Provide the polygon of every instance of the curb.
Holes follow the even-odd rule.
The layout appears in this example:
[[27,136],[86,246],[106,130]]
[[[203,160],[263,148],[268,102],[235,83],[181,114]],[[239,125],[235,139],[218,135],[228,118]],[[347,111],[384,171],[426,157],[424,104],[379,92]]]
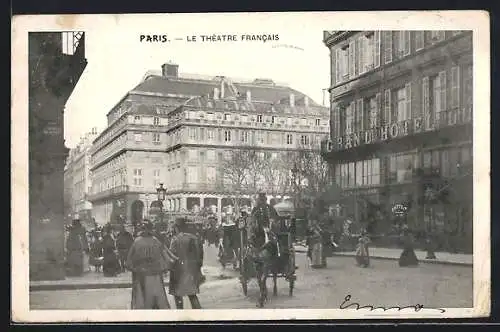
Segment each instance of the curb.
[[[437,264],[455,266],[461,266],[472,267],[474,263],[460,262],[455,262],[445,261],[437,259],[438,260],[423,259],[419,259],[419,263],[433,264]],[[399,260],[399,258],[397,257],[375,256],[370,256],[370,259],[381,260]],[[350,257],[354,258],[356,255],[353,253],[333,253],[333,256],[342,257]],[[296,246],[295,251],[297,253],[303,253],[307,252],[307,248],[297,248]]]
[[[102,289],[115,289],[132,288],[132,282],[119,282],[117,283],[91,283],[84,284],[86,283],[72,284],[57,284],[35,285],[30,285],[29,290],[30,292],[39,291],[49,291],[72,290],[79,290]],[[165,286],[168,286],[168,283],[165,283]]]
[[[423,259],[419,259],[418,261],[419,263],[432,264],[437,264],[455,266],[460,266],[473,267],[473,263],[459,262],[454,262],[438,260]],[[370,256],[370,259],[381,260],[388,260],[397,261],[400,259],[395,257],[374,256]],[[339,254],[333,253],[333,256],[340,257],[349,257],[353,258],[357,256],[354,254]]]

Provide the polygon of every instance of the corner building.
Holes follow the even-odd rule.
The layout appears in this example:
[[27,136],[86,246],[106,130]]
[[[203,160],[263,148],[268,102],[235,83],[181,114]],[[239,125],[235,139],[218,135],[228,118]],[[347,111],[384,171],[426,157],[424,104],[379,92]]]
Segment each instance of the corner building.
[[[413,228],[443,235],[448,239],[453,238],[460,242],[461,250],[472,251],[472,130],[473,80],[472,31],[324,31],[324,43],[330,49],[331,63],[330,111],[331,121],[330,141],[324,145],[324,155],[335,170],[335,180],[345,191],[344,214],[366,222],[375,232],[384,233],[392,226],[392,210],[398,203],[408,207],[407,223]],[[436,196],[446,193],[446,199],[424,200],[426,179],[431,178],[437,179],[432,187]]]
[[227,186],[222,185],[223,175],[221,164],[223,153],[241,145],[250,145],[277,158],[280,151],[284,149],[294,150],[304,145],[319,147],[322,139],[329,134],[328,108],[319,105],[299,91],[279,85],[268,79],[258,79],[248,82],[234,82],[224,77],[203,77],[199,75],[179,75],[177,64],[163,64],[161,73],[148,72],[141,83],[129,92],[108,114],[108,127],[94,140],[91,152],[92,192],[89,199],[92,203],[94,217],[98,223],[115,222],[121,219],[133,223],[138,222],[149,215],[157,199],[156,188],[162,182],[167,190],[167,197],[163,204],[166,211],[190,211],[196,206],[200,207],[217,205],[219,214],[223,206],[231,204],[223,198],[234,197],[234,192]]

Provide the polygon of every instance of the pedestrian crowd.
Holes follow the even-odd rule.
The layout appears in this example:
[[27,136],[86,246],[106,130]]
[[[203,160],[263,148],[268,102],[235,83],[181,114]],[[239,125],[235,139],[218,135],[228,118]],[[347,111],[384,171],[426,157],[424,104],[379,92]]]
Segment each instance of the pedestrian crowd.
[[[370,267],[370,252],[369,248],[371,242],[370,235],[366,227],[359,225],[357,234],[353,234],[352,226],[355,222],[349,220],[345,220],[341,228],[336,225],[332,212],[323,201],[317,199],[308,216],[308,222],[306,242],[307,249],[307,256],[309,260],[311,268],[325,268],[327,265],[327,257],[331,257],[336,250],[350,249],[353,238],[358,240],[353,249],[355,250],[355,261],[357,266],[364,268]],[[418,266],[418,260],[415,253],[415,238],[413,233],[407,225],[403,224],[399,229],[399,243],[403,250],[398,263],[400,267],[405,267]],[[435,258],[433,251],[428,251],[428,258]]]
[[88,257],[88,264],[98,272],[102,271],[105,277],[112,277],[127,270],[132,271],[132,294],[131,309],[167,309],[171,307],[168,301],[165,289],[164,279],[168,274],[169,280],[169,294],[174,297],[176,309],[183,309],[183,297],[188,297],[193,309],[200,309],[201,305],[197,297],[200,285],[204,282],[205,278],[201,270],[203,263],[203,244],[199,234],[192,234],[189,229],[187,218],[177,218],[170,232],[161,232],[150,222],[146,220],[135,228],[134,235],[127,231],[123,225],[118,226],[118,232],[115,236],[111,225],[96,228],[87,232],[78,219],[74,220],[68,230],[66,242],[66,264],[68,276],[79,276],[83,274],[85,269],[85,258]]

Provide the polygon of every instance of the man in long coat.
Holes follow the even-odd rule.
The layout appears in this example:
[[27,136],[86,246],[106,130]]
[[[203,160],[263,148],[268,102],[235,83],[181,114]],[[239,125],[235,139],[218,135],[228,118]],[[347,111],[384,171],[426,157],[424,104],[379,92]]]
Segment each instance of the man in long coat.
[[129,251],[134,241],[134,239],[131,233],[127,231],[123,225],[120,226],[120,231],[117,237],[116,242],[116,247],[118,251],[119,257],[120,262],[121,272],[125,272],[125,264],[128,254]]
[[203,247],[197,236],[187,232],[186,218],[178,218],[175,222],[174,228],[176,233],[171,242],[170,249],[173,254],[179,258],[178,262],[175,267],[170,273],[169,294],[174,296],[177,309],[183,309],[183,297],[188,295],[192,309],[202,309],[197,296],[202,278],[201,268],[203,264]]
[[128,269],[132,271],[132,298],[131,309],[170,309],[163,279],[163,273],[171,267],[165,252],[166,248],[164,248],[160,241],[153,236],[153,227],[151,223],[142,225],[137,237],[132,245],[128,254],[126,265]]

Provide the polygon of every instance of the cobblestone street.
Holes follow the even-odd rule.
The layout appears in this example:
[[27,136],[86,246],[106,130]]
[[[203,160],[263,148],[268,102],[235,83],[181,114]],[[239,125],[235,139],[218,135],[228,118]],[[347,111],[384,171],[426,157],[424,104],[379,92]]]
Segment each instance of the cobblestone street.
[[[329,257],[327,269],[312,269],[308,268],[305,253],[298,253],[296,258],[298,269],[294,293],[293,297],[288,297],[288,285],[283,279],[279,279],[277,297],[272,297],[272,280],[268,279],[268,286],[270,298],[265,308],[338,308],[347,294],[352,296],[352,302],[357,302],[363,305],[390,306],[405,306],[421,304],[425,307],[463,308],[472,306],[472,267],[452,266],[437,264],[423,264],[415,268],[399,268],[397,261],[373,260],[370,269],[357,268],[352,257]],[[40,291],[30,292],[30,310],[45,309],[59,309],[63,310],[84,309],[129,309],[131,295],[131,288],[115,289]],[[258,294],[258,285],[254,279],[248,285],[248,296],[244,297],[237,277],[238,273],[228,267],[223,273],[226,278],[220,278],[216,275],[209,276],[208,280],[201,288],[200,301],[205,309],[237,309],[254,308]],[[216,268],[215,249],[209,248],[206,252],[206,264],[210,263],[210,271],[223,271]],[[172,306],[173,298],[169,297]]]

